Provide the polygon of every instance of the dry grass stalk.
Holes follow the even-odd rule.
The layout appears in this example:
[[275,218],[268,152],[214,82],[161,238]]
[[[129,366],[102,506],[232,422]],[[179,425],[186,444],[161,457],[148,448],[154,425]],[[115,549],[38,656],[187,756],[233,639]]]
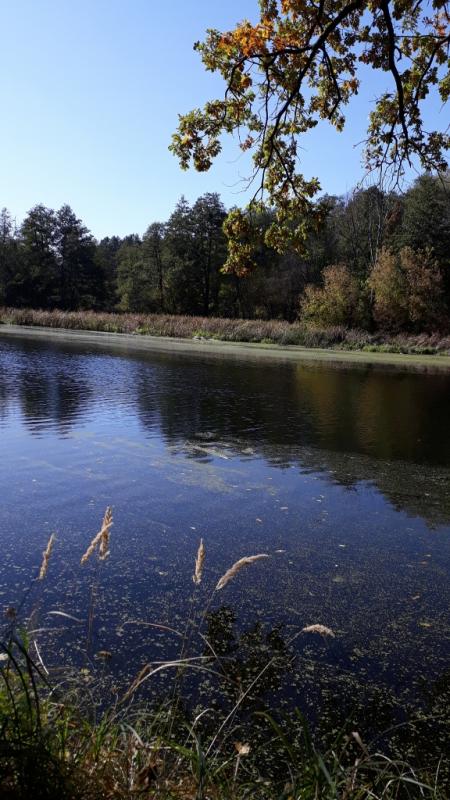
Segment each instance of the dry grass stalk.
[[243,557],[232,565],[219,580],[215,588],[216,590],[220,590],[225,587],[228,582],[235,577],[235,576],[242,568],[255,562],[261,559],[269,558],[269,554],[259,554],[251,556]]
[[151,671],[152,664],[148,663],[144,665],[144,666],[133,681],[128,689],[123,696],[120,702],[122,703],[126,701],[133,693],[140,684],[145,676]]
[[81,565],[85,564],[93,554],[99,544],[99,554],[101,559],[104,560],[108,554],[109,536],[109,532],[113,522],[111,508],[108,507],[105,513],[100,531],[95,535],[86,551],[81,559]]
[[52,533],[48,541],[47,546],[43,554],[43,558],[39,574],[38,579],[41,580],[45,577],[48,569],[48,565],[50,557],[53,547],[55,537]]
[[369,753],[358,731],[354,731],[351,733],[351,737],[356,741],[359,746],[368,757],[369,757]]
[[317,633],[323,636],[329,636],[335,638],[334,632],[328,627],[324,625],[320,624],[312,624],[303,628],[301,632],[308,633]]
[[197,585],[201,583],[204,562],[206,554],[206,551],[203,543],[203,539],[201,537],[199,546],[195,563],[195,569],[194,574],[192,578],[194,583]]
[[109,554],[110,529],[113,523],[112,511],[110,507],[107,507],[102,524],[100,541],[99,552],[99,556],[101,560],[105,560]]
[[308,347],[333,348],[345,345],[352,350],[369,346],[374,348],[387,347],[389,352],[428,353],[450,353],[450,336],[446,333],[420,334],[402,333],[393,335],[385,331],[373,333],[358,329],[348,329],[343,326],[333,326],[325,328],[311,327],[300,321],[292,323],[281,320],[251,320],[159,314],[110,313],[87,311],[70,312],[58,310],[51,311],[0,307],[0,321],[11,324],[82,330],[89,330],[119,333],[133,333],[182,338],[218,338],[223,341],[259,342],[267,340],[281,345],[300,345]]
[[92,540],[89,546],[84,554],[81,559],[80,563],[82,565],[88,561],[88,560],[94,552],[101,539],[102,531],[99,531],[96,535]]

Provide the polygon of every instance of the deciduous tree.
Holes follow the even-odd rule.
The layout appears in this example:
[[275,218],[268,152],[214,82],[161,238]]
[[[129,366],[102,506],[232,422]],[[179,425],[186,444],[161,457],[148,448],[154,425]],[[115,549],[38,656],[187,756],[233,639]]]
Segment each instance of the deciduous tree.
[[306,287],[301,304],[301,319],[312,324],[325,327],[329,326],[364,327],[367,323],[367,314],[366,299],[357,278],[351,273],[346,265],[341,264],[327,267],[323,273],[323,287],[318,287],[310,284]]
[[408,295],[408,320],[411,328],[419,332],[426,331],[443,331],[448,325],[448,317],[446,320],[442,274],[439,264],[431,248],[415,251],[409,247],[405,247],[400,252],[400,265],[406,279]]
[[379,254],[370,276],[368,284],[373,294],[373,316],[376,323],[383,329],[394,331],[400,330],[408,323],[408,289],[406,277],[400,263],[399,256],[384,247]]
[[[306,177],[297,170],[300,137],[325,119],[339,131],[344,127],[346,106],[358,91],[364,65],[386,74],[386,90],[378,97],[370,115],[364,154],[367,170],[390,168],[399,179],[408,165],[417,163],[424,169],[446,170],[445,151],[450,142],[446,131],[426,129],[422,120],[422,103],[436,89],[443,103],[450,95],[450,76],[447,63],[450,40],[447,0],[370,0],[260,0],[260,19],[255,25],[245,20],[229,31],[208,30],[205,42],[195,44],[207,69],[220,74],[226,83],[223,96],[181,117],[171,148],[185,169],[192,163],[198,171],[207,171],[220,151],[222,133],[238,134],[241,149],[253,152],[256,191],[248,211],[254,210],[263,197],[275,210],[275,221],[265,233],[266,243],[282,252],[288,245],[303,251],[308,231],[321,223],[327,210],[314,200],[320,188],[317,177]],[[227,269],[242,274],[253,268],[254,233],[249,214],[236,209],[229,217],[225,229],[230,241]]]

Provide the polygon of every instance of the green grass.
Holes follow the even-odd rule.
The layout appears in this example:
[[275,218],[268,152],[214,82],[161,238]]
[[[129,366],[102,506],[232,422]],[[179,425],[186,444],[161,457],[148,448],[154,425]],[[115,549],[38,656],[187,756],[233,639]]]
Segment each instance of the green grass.
[[14,634],[2,648],[8,659],[2,667],[0,697],[0,796],[5,800],[91,800],[145,797],[166,800],[243,800],[249,798],[264,800],[360,800],[364,798],[445,800],[446,795],[439,783],[439,770],[420,772],[401,758],[391,758],[375,750],[371,752],[357,732],[341,730],[326,751],[317,750],[306,722],[299,711],[278,721],[266,712],[256,713],[253,718],[255,735],[248,744],[238,741],[239,730],[224,728],[207,733],[199,722],[200,714],[189,720],[180,712],[175,701],[159,709],[147,707],[143,702],[123,705],[118,701],[99,711],[93,701],[87,702],[82,684],[53,688],[18,636]]

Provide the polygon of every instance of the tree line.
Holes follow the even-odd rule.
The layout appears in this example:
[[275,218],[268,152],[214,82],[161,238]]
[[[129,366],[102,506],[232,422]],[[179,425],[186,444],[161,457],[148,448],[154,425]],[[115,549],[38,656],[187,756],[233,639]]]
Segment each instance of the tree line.
[[309,234],[305,257],[290,250],[280,254],[264,244],[264,232],[272,223],[274,211],[261,208],[257,224],[260,234],[255,256],[256,268],[246,277],[222,272],[227,256],[227,241],[222,228],[227,212],[217,193],[207,193],[190,205],[182,196],[167,222],[152,222],[143,236],[105,237],[98,242],[67,204],[57,211],[38,205],[31,209],[21,225],[17,227],[7,209],[0,211],[0,305],[69,310],[85,309],[291,320],[300,318],[312,325],[357,327],[382,330],[441,331],[450,328],[450,183],[424,173],[404,195],[374,187],[357,190],[344,197],[328,196],[320,201],[327,209],[326,220],[317,232]]

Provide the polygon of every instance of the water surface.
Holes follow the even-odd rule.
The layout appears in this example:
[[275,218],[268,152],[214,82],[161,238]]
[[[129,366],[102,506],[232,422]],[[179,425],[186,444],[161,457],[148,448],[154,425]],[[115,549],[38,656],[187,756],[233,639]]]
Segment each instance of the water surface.
[[[204,581],[193,603],[203,608],[219,576],[240,556],[263,552],[271,557],[249,568],[212,599],[207,623],[211,641],[245,678],[250,663],[278,653],[282,665],[260,689],[267,704],[327,709],[325,718],[339,705],[343,715],[363,713],[387,727],[401,715],[418,712],[430,719],[439,743],[444,735],[435,717],[445,711],[449,682],[450,428],[450,374],[412,373],[390,369],[256,361],[252,359],[136,352],[129,348],[0,336],[0,540],[3,554],[0,587],[3,606],[21,607],[41,629],[49,662],[68,657],[80,665],[86,658],[87,616],[95,584],[95,612],[87,662],[94,671],[99,650],[112,652],[108,667],[124,685],[150,660],[176,656],[180,646],[176,635],[143,622],[181,629],[192,609],[192,568],[199,540],[203,536],[207,551]],[[98,527],[107,504],[114,508],[111,557],[99,566],[79,567],[80,557]],[[29,590],[50,532],[57,532],[57,543],[44,588]],[[335,630],[335,640],[303,635],[288,645],[300,627],[319,622]],[[68,613],[80,622],[53,613]]]

